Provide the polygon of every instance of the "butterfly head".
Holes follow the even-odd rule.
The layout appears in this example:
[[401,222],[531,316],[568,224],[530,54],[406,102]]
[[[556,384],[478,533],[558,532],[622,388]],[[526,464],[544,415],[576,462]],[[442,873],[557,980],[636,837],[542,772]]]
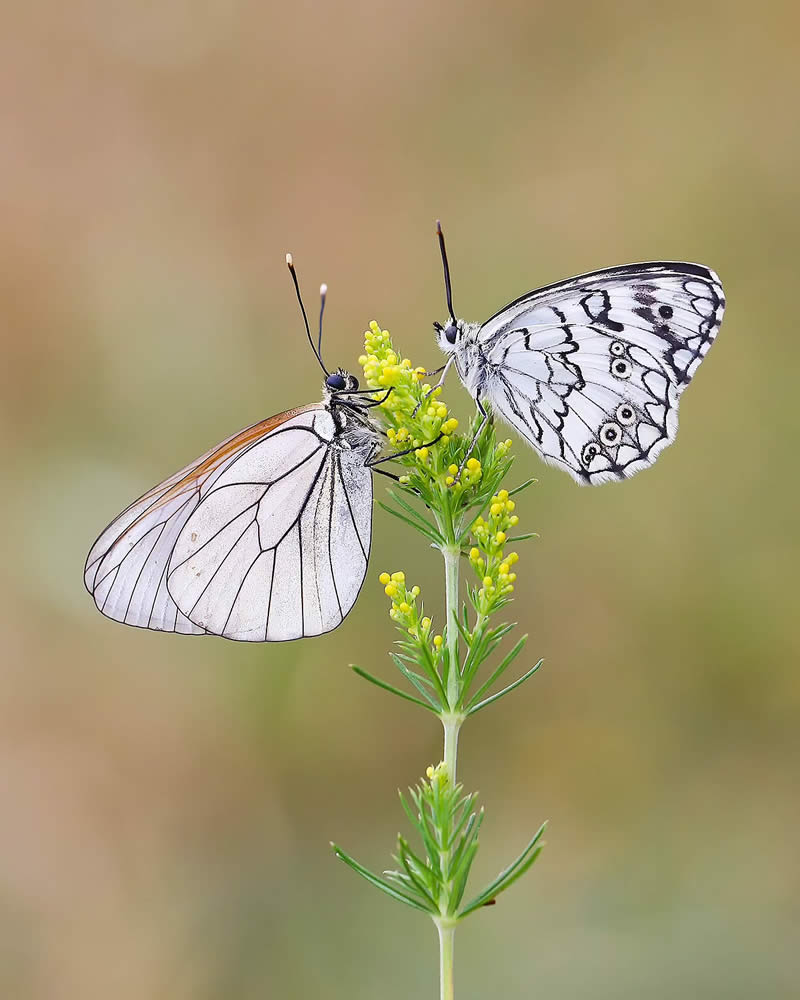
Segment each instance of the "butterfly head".
[[338,368],[335,372],[328,374],[325,381],[325,389],[327,394],[332,395],[357,391],[359,388],[359,382],[357,378],[342,368]]
[[465,327],[465,322],[451,317],[444,326],[437,322],[433,324],[439,346],[442,351],[446,353],[451,353],[457,349],[460,340],[463,335]]

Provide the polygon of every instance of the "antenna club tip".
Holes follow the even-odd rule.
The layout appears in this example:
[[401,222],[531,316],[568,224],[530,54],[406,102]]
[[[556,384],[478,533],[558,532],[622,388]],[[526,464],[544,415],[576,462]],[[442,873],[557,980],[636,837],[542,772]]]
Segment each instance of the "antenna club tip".
[[293,266],[293,257],[291,253],[287,252],[285,256],[287,267],[292,268]]
[[323,283],[320,287],[320,294],[323,298],[327,295],[328,289],[328,288],[327,284]]
[[436,229],[437,235],[442,235],[442,229],[441,222],[438,218],[436,221]]

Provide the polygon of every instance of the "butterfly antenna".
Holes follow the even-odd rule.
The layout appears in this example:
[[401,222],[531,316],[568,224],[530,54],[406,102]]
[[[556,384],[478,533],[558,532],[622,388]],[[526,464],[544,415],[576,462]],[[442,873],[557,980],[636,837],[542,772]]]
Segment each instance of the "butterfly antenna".
[[454,312],[452,302],[452,292],[449,265],[446,251],[445,240],[440,221],[441,220],[437,220],[436,227],[437,234],[439,241],[443,265],[447,304],[449,315],[455,324],[456,318]]
[[291,253],[286,253],[286,262],[293,281],[297,297],[301,310],[307,336],[310,346],[324,373],[328,375],[329,373],[325,367],[320,355],[315,347],[311,334],[306,311],[302,298],[296,273],[293,262],[293,258]]
[[320,300],[319,325],[317,351],[318,358],[322,363],[322,355],[321,351],[323,330],[323,316],[325,308],[328,288],[326,284],[323,283],[320,287]]

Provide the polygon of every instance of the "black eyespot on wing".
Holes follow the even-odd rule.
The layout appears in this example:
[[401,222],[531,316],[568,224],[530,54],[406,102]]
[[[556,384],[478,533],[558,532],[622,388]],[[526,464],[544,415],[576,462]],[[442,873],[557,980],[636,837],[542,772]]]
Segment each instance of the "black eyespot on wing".
[[673,315],[673,308],[667,305],[663,305],[659,307],[658,311],[661,317],[665,319],[670,319]]
[[622,437],[622,430],[620,425],[610,421],[603,424],[599,432],[600,440],[606,445],[615,445],[619,443]]
[[600,452],[599,446],[594,442],[589,442],[583,447],[581,454],[581,462],[588,468],[594,459]]
[[616,410],[616,417],[619,423],[624,426],[630,426],[636,422],[636,414],[632,405],[628,403],[621,403]]

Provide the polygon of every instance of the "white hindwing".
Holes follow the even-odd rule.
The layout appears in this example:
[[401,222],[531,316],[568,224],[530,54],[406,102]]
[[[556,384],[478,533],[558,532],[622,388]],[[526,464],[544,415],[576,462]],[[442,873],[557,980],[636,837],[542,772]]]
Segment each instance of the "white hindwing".
[[357,436],[357,447],[348,447],[348,432],[336,437],[331,413],[321,403],[275,416],[235,435],[135,502],[106,529],[89,552],[84,580],[99,609],[107,616],[127,624],[159,630],[218,635],[252,641],[278,640],[320,634],[336,627],[351,608],[363,582],[370,545],[372,486],[370,469],[365,465],[370,445]]
[[715,273],[700,265],[681,263],[649,263],[614,268],[588,274],[529,293],[499,312],[459,345],[456,361],[459,371],[469,390],[484,396],[527,439],[545,460],[565,469],[580,483],[596,483],[628,477],[652,464],[662,449],[675,440],[678,400],[717,335],[725,304],[722,287]]

